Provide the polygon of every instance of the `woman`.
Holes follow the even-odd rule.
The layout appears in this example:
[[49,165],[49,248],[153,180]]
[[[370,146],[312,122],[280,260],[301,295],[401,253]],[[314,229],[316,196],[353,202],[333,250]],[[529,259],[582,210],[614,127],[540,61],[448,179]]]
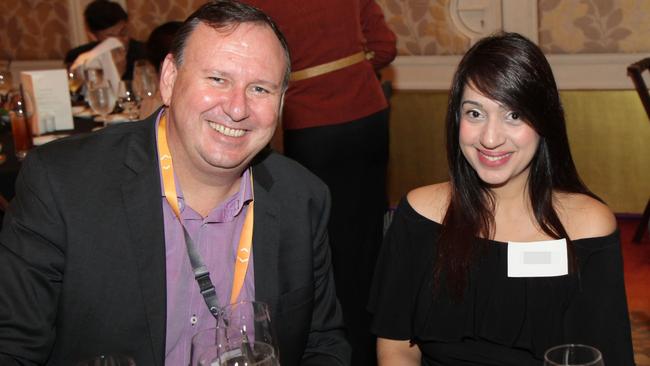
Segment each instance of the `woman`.
[[608,207],[581,182],[571,157],[562,108],[550,66],[539,48],[519,34],[505,33],[483,39],[471,48],[459,63],[450,92],[446,125],[450,181],[412,190],[399,205],[378,261],[369,308],[375,315],[373,329],[378,336],[378,355],[381,365],[419,365],[421,358],[427,365],[541,365],[545,350],[558,344],[581,343],[597,347],[603,354],[605,365],[634,365],[616,220]]

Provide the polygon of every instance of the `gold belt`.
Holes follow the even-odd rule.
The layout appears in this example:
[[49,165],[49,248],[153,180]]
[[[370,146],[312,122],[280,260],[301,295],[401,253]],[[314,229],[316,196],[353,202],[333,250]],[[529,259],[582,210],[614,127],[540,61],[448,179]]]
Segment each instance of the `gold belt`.
[[303,80],[341,69],[372,58],[374,55],[373,51],[367,53],[362,51],[352,55],[333,61],[297,71],[291,73],[290,78],[291,81]]

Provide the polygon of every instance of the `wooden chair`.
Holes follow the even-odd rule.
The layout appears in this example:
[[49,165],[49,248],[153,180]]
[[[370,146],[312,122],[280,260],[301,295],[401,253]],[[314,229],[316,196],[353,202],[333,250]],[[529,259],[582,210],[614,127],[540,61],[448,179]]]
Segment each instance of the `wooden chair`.
[[[627,71],[628,75],[632,80],[640,99],[649,119],[650,119],[650,94],[642,75],[644,71],[650,71],[650,58],[645,58],[628,66]],[[635,232],[633,240],[636,244],[640,242],[645,231],[650,225],[650,199],[649,199],[644,210],[641,221]]]

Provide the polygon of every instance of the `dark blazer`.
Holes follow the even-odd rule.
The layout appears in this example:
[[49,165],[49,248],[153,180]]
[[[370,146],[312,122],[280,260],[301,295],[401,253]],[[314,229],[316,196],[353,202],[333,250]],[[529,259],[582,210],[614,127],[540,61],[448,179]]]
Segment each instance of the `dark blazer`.
[[[5,219],[0,237],[0,365],[26,364],[73,365],[76,361],[103,353],[122,353],[132,355],[138,366],[164,365],[166,318],[165,249],[160,181],[155,146],[155,120],[152,115],[148,120],[110,127],[96,133],[56,141],[31,151],[24,163],[16,184],[16,196]],[[299,165],[275,153],[260,153],[253,165],[255,201],[255,215],[253,241],[256,299],[269,303],[278,340],[282,365],[348,365],[349,348],[344,338],[341,312],[335,294],[326,228],[329,214],[329,194],[324,184]]]

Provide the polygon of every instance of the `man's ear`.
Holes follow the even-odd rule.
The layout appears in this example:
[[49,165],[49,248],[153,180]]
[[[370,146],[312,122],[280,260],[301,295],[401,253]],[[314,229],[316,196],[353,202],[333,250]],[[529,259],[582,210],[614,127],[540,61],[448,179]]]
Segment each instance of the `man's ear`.
[[164,105],[168,106],[170,105],[173,88],[176,79],[177,73],[177,66],[173,56],[169,53],[165,58],[162,65],[161,69],[160,82],[160,92],[162,101]]

